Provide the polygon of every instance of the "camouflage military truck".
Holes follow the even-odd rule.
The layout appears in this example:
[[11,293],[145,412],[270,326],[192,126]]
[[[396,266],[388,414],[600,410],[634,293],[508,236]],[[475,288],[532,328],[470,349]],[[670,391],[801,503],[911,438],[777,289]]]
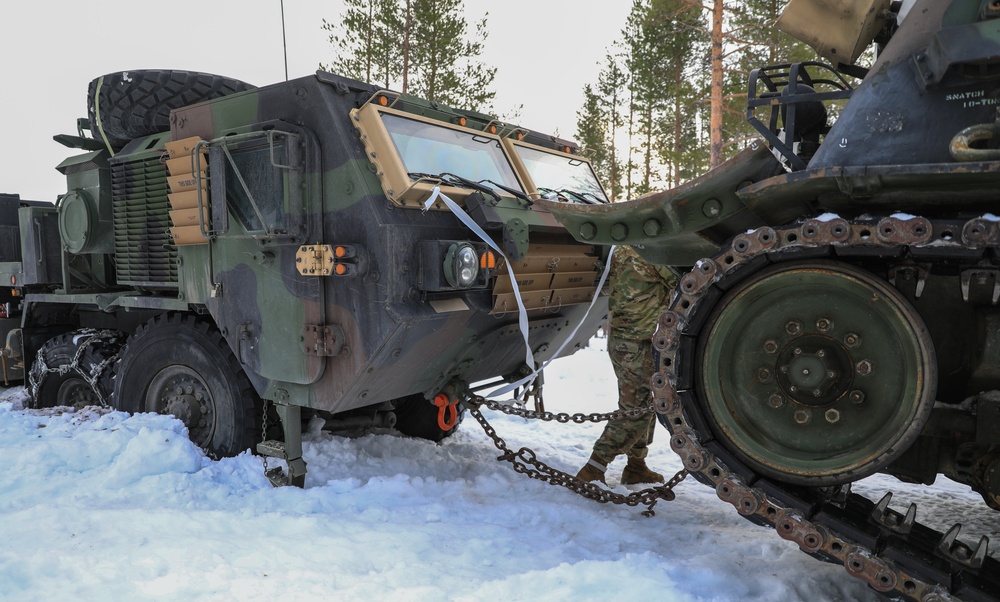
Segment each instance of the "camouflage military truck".
[[595,296],[597,266],[607,249],[576,241],[536,200],[545,195],[606,204],[600,184],[573,144],[474,112],[457,110],[326,73],[260,88],[205,73],[149,70],[113,73],[92,81],[88,94],[89,116],[78,123],[78,133],[55,138],[78,152],[58,165],[68,187],[54,205],[0,196],[0,326],[7,342],[2,356],[5,382],[25,377],[35,406],[105,404],[127,411],[170,413],[185,422],[192,440],[214,455],[232,455],[249,448],[287,461],[289,472],[274,477],[302,485],[301,432],[303,420],[319,415],[330,428],[394,427],[404,433],[438,440],[452,432],[462,413],[456,402],[476,383],[516,382],[564,345],[570,354],[590,337],[606,314],[606,299]]
[[[997,528],[970,528],[960,503],[947,523],[922,515],[906,496],[855,494],[851,485],[877,471],[928,487],[941,475],[971,487],[992,509],[1000,509],[1000,296],[1000,2],[986,0],[790,0],[777,26],[811,44],[826,61],[768,66],[755,70],[749,79],[747,117],[762,137],[722,166],[678,188],[620,204],[595,206],[542,201],[581,243],[633,243],[647,259],[685,269],[676,298],[664,310],[653,342],[660,364],[652,383],[656,407],[686,468],[750,521],[769,526],[813,556],[838,564],[888,597],[920,600],[1000,600],[1000,566],[988,538]],[[879,56],[869,70],[853,64],[873,39]]]

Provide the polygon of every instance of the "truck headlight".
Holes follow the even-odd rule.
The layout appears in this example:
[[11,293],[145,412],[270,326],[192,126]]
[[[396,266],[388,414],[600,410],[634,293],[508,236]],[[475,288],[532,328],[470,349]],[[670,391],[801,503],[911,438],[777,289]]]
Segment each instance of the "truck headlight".
[[469,244],[451,244],[446,254],[443,269],[445,277],[449,284],[454,287],[467,288],[476,283],[479,272],[479,259],[475,248]]

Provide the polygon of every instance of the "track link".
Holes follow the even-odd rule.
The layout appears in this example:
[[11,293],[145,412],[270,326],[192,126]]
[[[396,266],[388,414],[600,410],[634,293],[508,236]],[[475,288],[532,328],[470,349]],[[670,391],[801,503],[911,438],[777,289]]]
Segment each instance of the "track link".
[[974,266],[985,258],[994,259],[1000,246],[1000,224],[982,217],[968,220],[933,220],[910,216],[893,216],[875,220],[812,219],[782,228],[763,227],[737,236],[715,257],[701,260],[681,280],[671,307],[662,314],[653,344],[659,355],[659,369],[652,379],[654,403],[660,419],[671,432],[670,447],[680,456],[686,469],[752,522],[774,528],[780,537],[795,542],[804,552],[825,561],[841,564],[850,575],[863,580],[886,597],[933,602],[944,600],[1000,600],[1000,562],[986,554],[988,543],[984,537],[975,548],[957,541],[958,525],[945,534],[916,521],[915,505],[903,515],[887,508],[891,494],[876,503],[850,491],[850,485],[834,487],[800,487],[773,481],[746,467],[717,441],[699,417],[692,376],[695,342],[722,290],[769,265],[788,260],[820,257],[852,262],[865,257],[910,257],[923,262],[956,261]]

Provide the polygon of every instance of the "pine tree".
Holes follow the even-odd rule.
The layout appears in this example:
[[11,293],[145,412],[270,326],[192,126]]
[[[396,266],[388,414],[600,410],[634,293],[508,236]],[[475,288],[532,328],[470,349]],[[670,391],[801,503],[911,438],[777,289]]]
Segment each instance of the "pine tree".
[[400,87],[401,91],[453,106],[490,112],[495,92],[491,89],[496,69],[486,65],[480,60],[487,35],[487,16],[474,23],[472,32],[464,15],[463,0],[345,0],[345,10],[339,23],[324,22],[323,28],[331,32],[330,39],[337,56],[329,66],[321,66],[361,80],[389,87]]
[[448,105],[492,113],[492,103],[495,93],[491,88],[497,68],[487,66],[479,60],[487,35],[487,16],[475,23],[475,33],[470,37],[462,0],[407,0],[410,11],[406,35],[409,40],[407,87],[406,92]]
[[577,113],[577,129],[576,138],[581,146],[581,152],[589,158],[598,177],[602,182],[610,184],[612,180],[611,147],[613,140],[609,137],[609,133],[606,123],[606,114],[602,106],[603,102],[594,91],[593,86],[587,84],[584,88],[584,105]]
[[717,34],[725,51],[713,56],[712,74],[713,126],[718,122],[718,130],[712,129],[712,167],[722,162],[725,144],[739,146],[755,134],[745,120],[746,91],[751,69],[768,65],[816,59],[815,52],[806,45],[775,29],[774,24],[788,0],[743,0],[723,4],[723,0],[714,0],[713,7],[719,15],[718,33],[713,26],[712,42],[715,49]]
[[330,32],[329,41],[335,47],[336,57],[328,65],[320,64],[320,68],[371,83],[376,83],[389,88],[401,75],[401,51],[398,35],[402,28],[402,14],[397,0],[345,0],[345,10],[338,24],[323,20],[322,29]]
[[614,140],[617,132],[625,124],[626,116],[623,110],[624,97],[622,92],[628,88],[629,75],[623,70],[621,65],[623,58],[620,54],[614,55],[610,54],[606,55],[604,67],[599,75],[597,87],[597,94],[601,102],[605,117],[605,126],[611,141],[609,161],[610,173],[605,185],[610,187],[610,192],[613,198],[618,198],[622,191],[622,173],[621,158]]

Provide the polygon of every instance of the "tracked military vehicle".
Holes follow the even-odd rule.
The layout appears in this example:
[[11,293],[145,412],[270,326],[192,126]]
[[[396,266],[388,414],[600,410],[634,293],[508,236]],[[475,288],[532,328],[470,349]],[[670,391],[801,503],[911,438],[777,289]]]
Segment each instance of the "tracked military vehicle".
[[[1000,403],[996,394],[980,394],[1000,389],[1000,71],[1000,2],[973,0],[791,0],[777,26],[811,44],[826,61],[761,67],[750,77],[747,116],[761,138],[717,169],[676,189],[615,205],[545,204],[582,243],[631,244],[650,260],[686,269],[671,307],[665,307],[652,343],[660,359],[652,384],[656,408],[685,467],[753,522],[769,526],[813,556],[838,564],[886,596],[919,600],[1000,600],[1000,565],[989,549],[989,533],[961,532],[961,523],[939,531],[924,524],[918,508],[890,495],[868,499],[851,491],[852,483],[878,472],[930,486],[940,474],[973,488],[992,509],[1000,509]],[[878,47],[878,58],[867,71],[853,63],[873,39]]]
[[103,404],[128,411],[170,413],[185,422],[192,440],[214,455],[233,455],[249,448],[286,461],[289,473],[273,474],[276,481],[303,484],[302,421],[318,415],[332,428],[389,427],[437,441],[451,433],[462,415],[457,402],[474,383],[516,382],[561,349],[570,353],[588,340],[606,314],[606,300],[596,295],[596,268],[607,249],[575,240],[536,200],[543,194],[607,203],[600,184],[574,144],[470,111],[462,111],[326,73],[259,88],[211,74],[151,70],[113,73],[91,82],[88,117],[79,122],[77,134],[55,137],[77,153],[58,165],[68,187],[55,204],[0,197],[0,324],[7,343],[2,356],[5,380],[25,378],[35,406]]

